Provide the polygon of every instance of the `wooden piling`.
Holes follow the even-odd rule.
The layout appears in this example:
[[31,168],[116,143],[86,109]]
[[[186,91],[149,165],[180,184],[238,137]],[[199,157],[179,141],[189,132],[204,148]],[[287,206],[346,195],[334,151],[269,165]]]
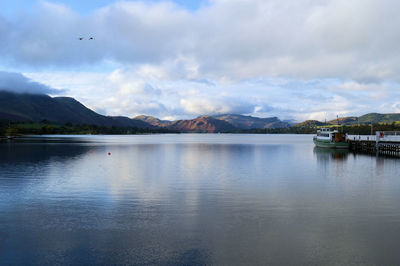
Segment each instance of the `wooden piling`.
[[349,140],[350,144],[350,149],[354,152],[366,153],[371,154],[376,154],[395,157],[400,157],[400,143],[396,142],[377,142],[374,140],[356,140],[352,139],[354,140]]

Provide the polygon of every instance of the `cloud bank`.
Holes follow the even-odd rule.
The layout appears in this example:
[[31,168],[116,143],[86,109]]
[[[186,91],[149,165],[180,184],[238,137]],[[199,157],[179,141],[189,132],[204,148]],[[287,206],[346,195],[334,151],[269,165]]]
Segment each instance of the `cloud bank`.
[[[130,116],[143,113],[165,117],[169,116],[180,117],[231,112],[266,116],[271,115],[295,119],[334,117],[338,114],[362,114],[370,111],[395,112],[399,110],[398,94],[400,71],[400,19],[400,2],[393,0],[304,0],[292,1],[270,0],[213,0],[196,10],[188,10],[172,2],[132,1],[123,1],[108,5],[83,15],[65,5],[42,1],[30,12],[10,18],[0,18],[0,59],[8,67],[29,69],[24,71],[31,78],[57,88],[69,88],[69,93],[94,108],[113,115],[117,113]],[[86,38],[81,41],[77,38],[81,36]],[[96,39],[87,40],[91,35]]]
[[[212,77],[226,76],[233,79],[263,76],[280,76],[302,78],[340,78],[364,81],[378,81],[384,79],[397,79],[400,68],[400,55],[398,45],[400,38],[400,18],[397,11],[400,7],[400,2],[392,0],[317,1],[305,0],[293,1],[263,0],[233,1],[215,0],[210,4],[194,12],[190,12],[171,2],[120,2],[95,10],[88,15],[81,15],[63,5],[43,2],[31,13],[11,20],[0,19],[0,49],[3,59],[11,60],[19,63],[40,66],[68,66],[97,63],[109,60],[129,64],[159,64],[168,62],[172,63],[181,58],[192,61],[193,70],[191,74]],[[77,41],[79,36],[95,36],[95,41]]]

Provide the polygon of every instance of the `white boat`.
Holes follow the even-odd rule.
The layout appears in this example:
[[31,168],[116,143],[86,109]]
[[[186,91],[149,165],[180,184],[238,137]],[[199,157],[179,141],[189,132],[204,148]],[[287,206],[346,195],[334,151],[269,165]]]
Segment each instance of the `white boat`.
[[328,128],[321,128],[321,129],[317,131],[317,135],[312,139],[317,147],[325,148],[340,149],[347,149],[349,148],[349,144],[346,139],[346,135],[344,133],[337,131],[339,130]]

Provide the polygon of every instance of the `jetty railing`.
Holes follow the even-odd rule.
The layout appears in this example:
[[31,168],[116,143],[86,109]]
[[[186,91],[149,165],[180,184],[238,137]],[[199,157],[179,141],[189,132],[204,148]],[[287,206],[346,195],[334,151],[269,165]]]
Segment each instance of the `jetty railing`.
[[347,135],[347,139],[351,141],[376,141],[376,135]]
[[400,131],[377,131],[376,134],[376,139],[377,143],[380,142],[384,141],[389,142],[399,142],[400,144]]
[[377,131],[375,135],[347,135],[347,140],[350,144],[350,148],[354,151],[372,153],[400,157],[400,131]]

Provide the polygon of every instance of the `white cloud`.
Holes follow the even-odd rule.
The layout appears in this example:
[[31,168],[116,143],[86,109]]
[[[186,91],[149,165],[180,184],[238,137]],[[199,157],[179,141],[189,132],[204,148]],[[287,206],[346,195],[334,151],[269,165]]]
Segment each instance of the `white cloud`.
[[[142,114],[151,115],[163,118],[172,117],[178,119],[195,117],[201,115],[210,114],[234,113],[247,114],[264,117],[277,116],[283,119],[289,119],[304,120],[312,118],[321,120],[334,118],[338,115],[360,115],[370,112],[396,112],[400,95],[399,85],[395,83],[365,84],[352,81],[328,80],[301,80],[265,79],[245,80],[231,84],[216,81],[210,82],[200,82],[188,80],[167,80],[149,77],[149,75],[143,75],[142,67],[117,70],[108,73],[51,73],[43,74],[27,73],[26,75],[34,80],[40,80],[54,88],[70,88],[67,95],[75,97],[89,107],[104,114],[111,115],[122,115],[131,117]],[[130,84],[150,84],[153,88],[157,88],[157,94],[151,89],[147,91],[136,87],[129,93],[125,93],[125,84],[129,88]],[[118,79],[112,80],[114,74],[118,72]]]
[[[302,78],[337,78],[367,80],[397,79],[400,68],[400,55],[398,45],[400,38],[400,17],[396,16],[400,6],[400,2],[392,0],[317,1],[305,0],[296,1],[260,0],[248,1],[215,1],[195,12],[189,12],[172,3],[164,2],[119,2],[99,9],[86,16],[82,16],[65,6],[44,2],[32,14],[6,22],[0,22],[3,41],[0,46],[4,58],[11,59],[19,63],[41,66],[69,66],[95,63],[110,59],[119,62],[129,64],[173,64],[177,73],[193,78],[219,78],[225,76],[235,79],[246,78],[280,76]],[[78,42],[77,37],[82,36],[86,37],[95,36],[95,41],[84,40]]]
[[[244,113],[262,116],[276,116],[301,120],[311,118],[328,119],[338,115],[354,115],[366,113],[370,111],[389,112],[398,110],[400,59],[400,18],[397,14],[400,7],[400,2],[393,0],[304,0],[292,1],[270,0],[212,0],[210,4],[190,12],[173,3],[147,1],[117,2],[82,16],[64,5],[42,2],[30,13],[12,18],[0,18],[0,59],[15,68],[29,69],[27,76],[55,88],[68,89],[69,96],[75,97],[92,108],[108,114],[133,116],[142,113],[163,117],[171,116],[181,118],[205,114],[228,113]],[[86,38],[81,41],[77,40],[80,35]],[[94,36],[95,40],[87,40],[88,36]]]
[[111,87],[117,88],[118,94],[122,96],[127,96],[135,94],[153,95],[157,95],[161,93],[160,89],[155,88],[150,84],[144,80],[137,77],[137,76],[124,73],[119,69],[117,69],[110,74],[107,78],[110,83]]
[[194,115],[198,115],[202,114],[206,115],[225,114],[229,113],[238,114],[246,114],[253,113],[256,107],[253,104],[244,102],[238,102],[238,99],[232,99],[226,98],[218,99],[207,97],[209,98],[201,98],[197,97],[195,98],[182,98],[180,101],[181,106],[186,113]]

